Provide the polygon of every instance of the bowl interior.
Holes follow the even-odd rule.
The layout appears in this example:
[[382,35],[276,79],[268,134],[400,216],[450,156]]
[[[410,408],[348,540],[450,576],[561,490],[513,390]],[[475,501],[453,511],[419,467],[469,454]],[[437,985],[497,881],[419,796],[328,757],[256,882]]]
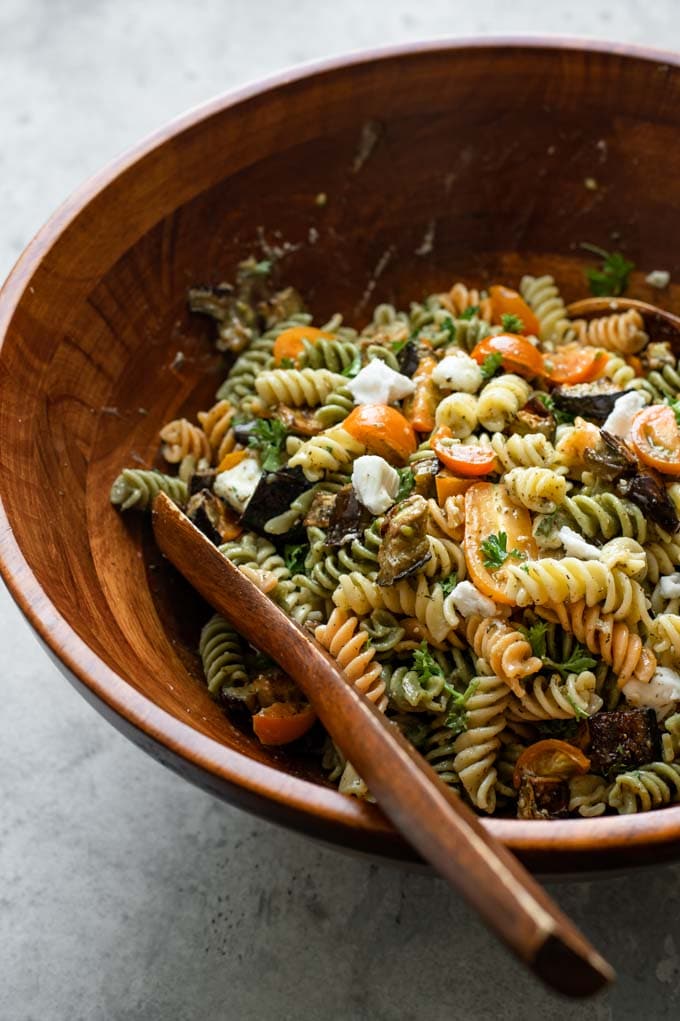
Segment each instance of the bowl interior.
[[[206,694],[195,652],[199,627],[209,612],[155,552],[146,520],[117,514],[107,503],[111,482],[122,466],[154,464],[161,423],[209,406],[225,368],[213,349],[211,324],[186,312],[187,287],[232,278],[237,262],[252,253],[280,255],[282,278],[298,287],[319,321],[340,309],[351,325],[362,325],[380,300],[404,305],[460,278],[470,283],[517,282],[522,273],[552,273],[568,301],[585,295],[583,240],[621,249],[644,271],[661,268],[678,277],[677,230],[680,208],[680,72],[664,61],[592,50],[507,44],[425,48],[337,65],[226,101],[218,101],[163,132],[82,189],[53,219],[28,249],[4,289],[0,311],[1,491],[8,529],[3,550],[5,578],[46,641],[94,693],[123,715],[127,685],[140,695],[134,724],[144,730],[144,704],[168,714],[153,718],[154,739],[187,751],[169,720],[191,729],[195,763],[216,776],[216,746],[202,738],[303,779],[321,781],[314,763],[263,748],[231,723]],[[340,807],[341,796],[329,792],[323,810],[370,836],[386,826],[371,806]],[[658,294],[635,273],[633,294],[672,308],[680,286]],[[314,817],[322,803],[311,785],[296,789],[302,811]]]

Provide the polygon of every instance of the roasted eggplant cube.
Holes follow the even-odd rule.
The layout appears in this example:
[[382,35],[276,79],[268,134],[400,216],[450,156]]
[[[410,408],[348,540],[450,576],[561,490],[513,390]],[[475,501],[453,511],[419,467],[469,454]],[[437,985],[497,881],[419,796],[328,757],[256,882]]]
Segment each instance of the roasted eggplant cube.
[[535,776],[524,774],[522,778],[518,794],[517,813],[518,818],[527,819],[551,819],[567,816],[569,808],[570,793],[568,781],[555,778]]
[[365,529],[369,527],[372,520],[372,516],[365,506],[359,501],[351,484],[343,488],[337,493],[330,520],[326,541],[327,546],[339,547],[352,540],[362,538]]
[[427,529],[429,514],[426,500],[422,496],[412,495],[392,508],[386,515],[381,531],[383,536],[378,555],[379,572],[376,580],[378,585],[388,586],[416,572],[431,559],[431,555]]
[[292,503],[312,485],[305,477],[300,468],[284,468],[277,471],[263,474],[240,520],[245,527],[272,540],[272,536],[264,530],[267,522],[289,510]]
[[554,388],[551,394],[555,407],[562,411],[576,416],[580,416],[598,422],[604,422],[612,411],[617,400],[626,392],[607,380],[600,380],[593,382],[559,386]]
[[413,376],[417,369],[420,361],[420,355],[417,344],[413,340],[409,340],[401,349],[398,354],[399,373],[408,376],[409,378]]
[[422,496],[427,499],[434,498],[436,493],[436,477],[440,469],[440,463],[436,455],[429,458],[425,458],[416,462],[410,467],[414,478],[414,493]]
[[221,499],[207,489],[203,489],[189,498],[186,510],[187,515],[194,525],[214,543],[218,545],[225,541],[225,537],[229,532],[230,523],[228,519],[229,512]]
[[216,475],[215,470],[194,471],[189,478],[188,491],[190,497],[202,492],[203,490],[212,491],[213,485]]
[[635,768],[660,759],[661,755],[661,740],[655,712],[650,708],[631,708],[598,713],[587,721],[589,747],[585,750],[591,761],[591,768],[594,773],[605,775],[631,768]]
[[336,494],[320,491],[315,493],[311,504],[303,520],[304,527],[317,527],[325,529],[329,527],[331,521],[336,500]]

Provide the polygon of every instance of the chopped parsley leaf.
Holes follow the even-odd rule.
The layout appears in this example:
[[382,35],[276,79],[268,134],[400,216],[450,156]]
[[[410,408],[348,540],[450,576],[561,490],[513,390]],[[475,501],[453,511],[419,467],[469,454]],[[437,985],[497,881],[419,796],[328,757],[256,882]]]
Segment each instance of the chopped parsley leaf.
[[502,328],[508,332],[516,334],[521,334],[524,329],[524,324],[521,318],[513,314],[507,313],[503,313],[501,316],[501,322]]
[[286,544],[284,547],[284,557],[285,563],[292,576],[301,573],[304,569],[305,560],[310,548],[308,544]]
[[443,676],[443,670],[431,654],[427,642],[423,641],[419,649],[415,650],[413,654],[413,670],[418,673],[421,683],[425,684],[434,676]]
[[502,531],[497,534],[492,533],[484,540],[480,544],[484,557],[484,566],[492,570],[500,568],[510,556],[515,559],[525,559],[526,555],[518,550],[507,551],[507,534]]
[[444,596],[447,597],[455,588],[458,582],[458,576],[457,572],[453,572],[448,576],[441,580],[440,585]]
[[295,360],[289,357],[283,357],[280,362],[279,367],[283,369],[293,369],[295,366]]
[[411,338],[405,338],[405,339],[393,341],[390,346],[393,353],[397,354],[401,352],[404,347],[408,344]]
[[455,341],[456,333],[456,326],[452,316],[447,316],[442,320],[441,325],[442,329],[448,334],[448,342],[452,342]]
[[459,318],[462,320],[469,320],[473,318],[478,314],[480,310],[480,306],[474,305],[469,307],[459,314]]
[[409,467],[396,469],[399,476],[399,487],[395,502],[398,503],[408,497],[415,485],[415,479],[411,470]]
[[603,259],[601,269],[586,269],[586,275],[592,294],[596,296],[619,296],[627,289],[629,273],[635,268],[635,264],[626,259],[621,252],[610,252],[589,243],[582,243],[581,247]]
[[283,459],[283,450],[287,436],[287,432],[283,423],[277,419],[259,419],[249,434],[248,441],[250,447],[260,451],[260,460],[263,471],[270,472],[278,470],[281,466]]
[[358,350],[352,361],[345,369],[343,369],[341,374],[346,377],[351,378],[355,377],[360,372],[362,365],[361,354]]
[[449,689],[449,701],[447,707],[447,715],[445,719],[445,724],[452,732],[453,737],[467,730],[468,722],[467,704],[470,698],[474,693],[479,685],[479,678],[474,678],[469,684],[463,693],[459,692],[452,688]]
[[503,354],[496,352],[485,357],[481,365],[481,371],[483,379],[487,380],[491,378],[501,366],[503,361]]

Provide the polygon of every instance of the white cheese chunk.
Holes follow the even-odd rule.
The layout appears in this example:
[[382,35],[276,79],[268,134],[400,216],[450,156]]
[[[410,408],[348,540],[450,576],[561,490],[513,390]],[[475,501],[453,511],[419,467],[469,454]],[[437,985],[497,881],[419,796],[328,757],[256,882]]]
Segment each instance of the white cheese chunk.
[[601,552],[599,548],[592,544],[587,542],[585,538],[567,526],[563,526],[556,532],[568,556],[583,559],[599,559]]
[[611,434],[625,440],[630,429],[634,415],[646,405],[645,397],[641,393],[633,391],[624,394],[616,400],[613,409],[607,418],[602,428]]
[[668,667],[658,667],[651,680],[647,683],[634,680],[629,681],[621,688],[628,703],[638,707],[647,707],[655,709],[660,718],[666,716],[674,707],[674,703],[680,699],[680,674]]
[[658,591],[661,597],[667,599],[672,599],[680,597],[680,573],[677,572],[672,574],[664,576],[659,580],[658,587]]
[[497,608],[493,600],[482,594],[470,581],[463,581],[457,584],[445,601],[445,606],[454,608],[461,616],[466,617],[474,615],[479,615],[487,618],[497,616]]
[[246,458],[234,467],[227,470],[217,475],[213,486],[215,494],[224,499],[229,505],[240,513],[244,511],[247,504],[256,489],[262,473],[258,464],[254,458]]
[[394,503],[399,489],[400,482],[398,472],[381,457],[376,455],[364,455],[359,457],[354,461],[352,474],[352,484],[358,499],[371,513],[376,515],[385,513]]
[[448,355],[437,364],[432,373],[432,380],[440,389],[450,390],[472,394],[476,393],[482,385],[483,379],[481,369],[477,362],[463,351],[457,351]]
[[376,358],[363,368],[347,385],[354,398],[355,403],[360,405],[369,404],[390,404],[411,394],[415,389],[414,381],[392,369],[380,359]]
[[670,273],[665,270],[654,270],[645,277],[647,283],[658,289],[665,289],[668,285],[670,281]]

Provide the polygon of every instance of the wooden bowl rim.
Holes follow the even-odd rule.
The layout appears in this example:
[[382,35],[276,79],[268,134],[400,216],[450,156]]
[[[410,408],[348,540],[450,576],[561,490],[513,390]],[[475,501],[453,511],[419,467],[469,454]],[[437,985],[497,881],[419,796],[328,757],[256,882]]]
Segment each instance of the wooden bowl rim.
[[[416,857],[376,808],[256,761],[196,731],[155,704],[104,663],[79,636],[58,611],[31,570],[12,531],[4,505],[0,479],[0,572],[13,598],[42,641],[101,710],[106,708],[137,732],[140,744],[150,739],[193,767],[209,789],[219,794],[220,784],[210,783],[211,776],[250,793],[250,806],[266,817],[278,805],[280,819],[308,833],[326,835],[341,844],[363,847],[399,858]],[[121,175],[159,146],[220,112],[287,85],[342,71],[352,66],[430,54],[475,50],[524,49],[531,51],[586,52],[680,67],[680,55],[660,49],[572,37],[515,35],[431,40],[364,50],[304,64],[214,97],[170,121],[125,151],[78,187],[57,209],[22,252],[0,291],[0,350],[4,344],[11,320],[44,257],[87,205]],[[573,872],[593,864],[593,855],[605,857],[633,849],[646,850],[645,860],[668,856],[668,846],[680,840],[680,805],[655,812],[574,820],[533,821],[490,818],[482,820],[496,837],[546,871],[554,854]]]

